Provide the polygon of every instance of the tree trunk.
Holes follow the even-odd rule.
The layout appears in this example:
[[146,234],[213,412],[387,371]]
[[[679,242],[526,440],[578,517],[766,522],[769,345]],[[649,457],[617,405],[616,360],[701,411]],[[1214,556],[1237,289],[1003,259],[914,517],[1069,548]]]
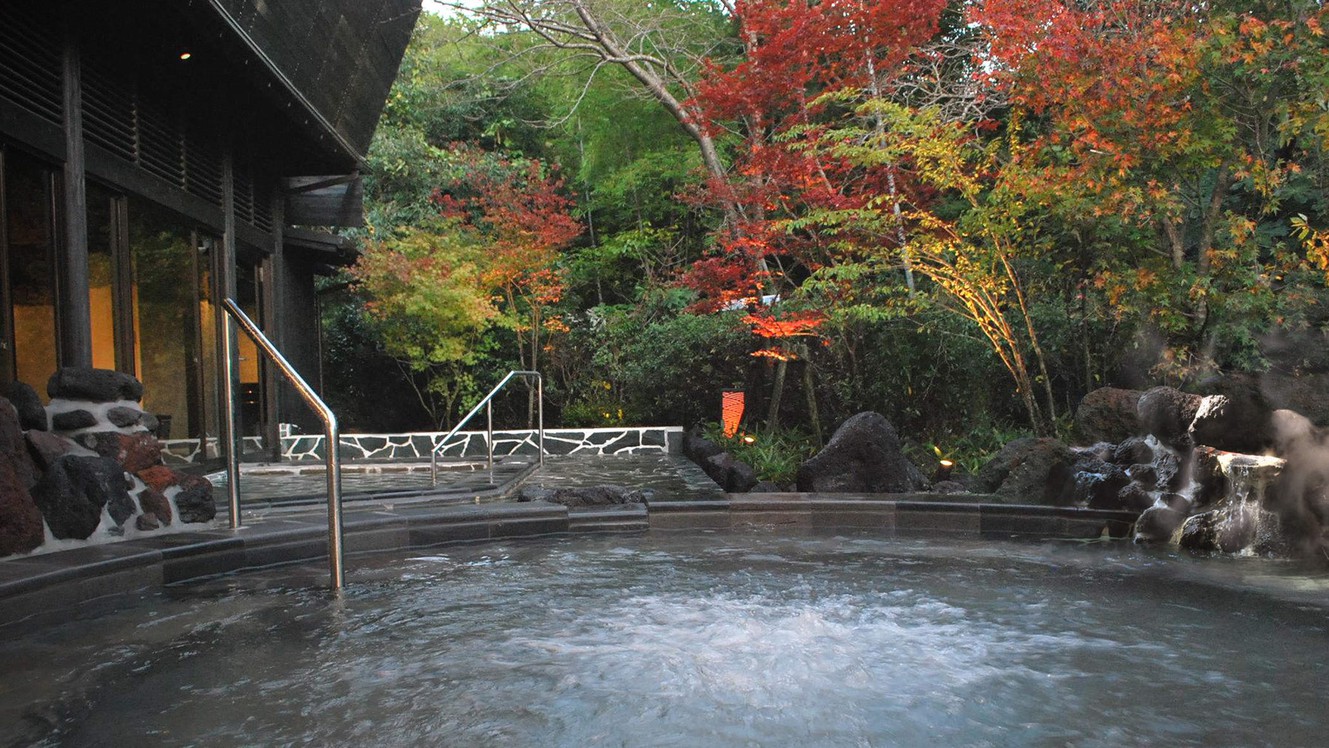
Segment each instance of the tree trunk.
[[772,393],[768,409],[767,420],[767,433],[773,433],[779,428],[779,413],[786,376],[788,362],[782,359],[777,362],[774,381],[772,387]]
[[804,362],[803,373],[803,384],[808,410],[808,418],[813,430],[813,434],[818,447],[823,446],[822,428],[819,416],[812,365],[805,345],[801,354]]

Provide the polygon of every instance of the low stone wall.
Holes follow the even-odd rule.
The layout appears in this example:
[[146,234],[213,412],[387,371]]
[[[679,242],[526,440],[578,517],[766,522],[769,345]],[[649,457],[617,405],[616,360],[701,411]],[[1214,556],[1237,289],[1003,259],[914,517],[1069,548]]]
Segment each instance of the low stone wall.
[[[640,428],[546,429],[544,439],[545,455],[593,454],[600,455],[655,454],[679,454],[684,430],[680,427],[644,427]],[[442,440],[447,432],[419,432],[400,434],[341,434],[339,439],[342,460],[428,460],[432,451]],[[281,459],[294,462],[323,460],[325,437],[321,435],[295,435],[282,438]],[[530,430],[494,431],[494,455],[498,457],[516,454],[535,455],[539,453],[537,432]],[[443,457],[484,457],[486,453],[486,434],[480,430],[457,433],[447,444],[442,453]],[[171,462],[185,464],[201,461],[205,455],[198,440],[172,440],[164,443],[164,456]],[[246,449],[262,450],[263,445],[261,437],[246,437]],[[215,459],[219,454],[216,440],[211,438],[206,446],[206,457]]]

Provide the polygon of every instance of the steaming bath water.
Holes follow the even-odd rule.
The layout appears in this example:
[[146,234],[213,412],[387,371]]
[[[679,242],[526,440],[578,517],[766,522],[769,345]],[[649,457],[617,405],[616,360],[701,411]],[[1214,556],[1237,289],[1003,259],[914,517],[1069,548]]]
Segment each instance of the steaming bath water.
[[578,539],[461,547],[392,558],[356,559],[342,600],[296,584],[315,583],[322,568],[280,569],[172,589],[139,606],[0,643],[0,741],[52,745],[208,744],[648,746],[763,745],[1321,745],[1329,727],[1329,622],[1323,609],[1233,587],[1228,572],[1259,573],[1282,594],[1324,598],[1324,581],[1256,560],[1205,563],[1152,557],[1118,545],[1017,545],[725,534],[686,537],[654,534],[639,538]]

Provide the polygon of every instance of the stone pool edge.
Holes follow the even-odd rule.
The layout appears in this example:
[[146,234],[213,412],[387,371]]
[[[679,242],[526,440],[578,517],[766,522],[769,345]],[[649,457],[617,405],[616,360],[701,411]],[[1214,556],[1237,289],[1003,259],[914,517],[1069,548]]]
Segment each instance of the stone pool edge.
[[[416,504],[350,511],[343,521],[347,556],[436,547],[456,543],[571,534],[717,530],[769,527],[802,531],[865,533],[883,537],[936,534],[971,539],[1089,539],[1104,536],[1127,537],[1137,516],[1134,512],[939,500],[895,494],[729,494],[718,500],[655,500],[647,503],[571,510],[561,505],[541,502],[429,505]],[[222,528],[177,533],[0,560],[0,629],[35,618],[53,617],[96,599],[134,594],[177,582],[271,566],[327,559],[326,518],[321,512],[267,516],[237,529]]]

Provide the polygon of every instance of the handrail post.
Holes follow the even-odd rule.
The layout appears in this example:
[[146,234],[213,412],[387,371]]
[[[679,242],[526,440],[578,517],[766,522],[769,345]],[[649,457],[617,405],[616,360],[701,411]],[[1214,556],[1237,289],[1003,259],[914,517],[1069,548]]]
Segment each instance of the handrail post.
[[[223,431],[221,445],[224,449],[227,475],[227,489],[230,529],[238,529],[241,525],[240,509],[241,495],[239,483],[240,475],[240,455],[242,440],[240,436],[236,415],[236,365],[237,351],[235,325],[231,317],[223,312],[221,325],[222,345],[222,372],[224,381],[222,387]],[[206,456],[206,437],[203,450]]]
[[492,400],[512,378],[519,376],[536,378],[537,388],[539,421],[538,425],[539,455],[539,463],[543,466],[544,460],[543,380],[542,375],[535,371],[514,371],[510,372],[496,385],[436,444],[431,452],[431,484],[437,486],[438,457],[449,439],[456,435],[473,417],[477,415],[482,407],[486,407],[487,417],[486,435],[487,439],[487,466],[492,472],[493,464],[493,437]]
[[[232,299],[226,297],[222,302],[223,308],[271,360],[323,422],[325,427],[325,463],[328,497],[328,540],[331,587],[332,591],[340,591],[344,586],[343,543],[343,526],[341,508],[341,482],[339,452],[339,431],[337,417],[256,325]],[[233,357],[228,355],[226,366],[233,370],[234,364]],[[238,477],[238,469],[231,476],[233,484]],[[232,513],[238,515],[238,505]]]

